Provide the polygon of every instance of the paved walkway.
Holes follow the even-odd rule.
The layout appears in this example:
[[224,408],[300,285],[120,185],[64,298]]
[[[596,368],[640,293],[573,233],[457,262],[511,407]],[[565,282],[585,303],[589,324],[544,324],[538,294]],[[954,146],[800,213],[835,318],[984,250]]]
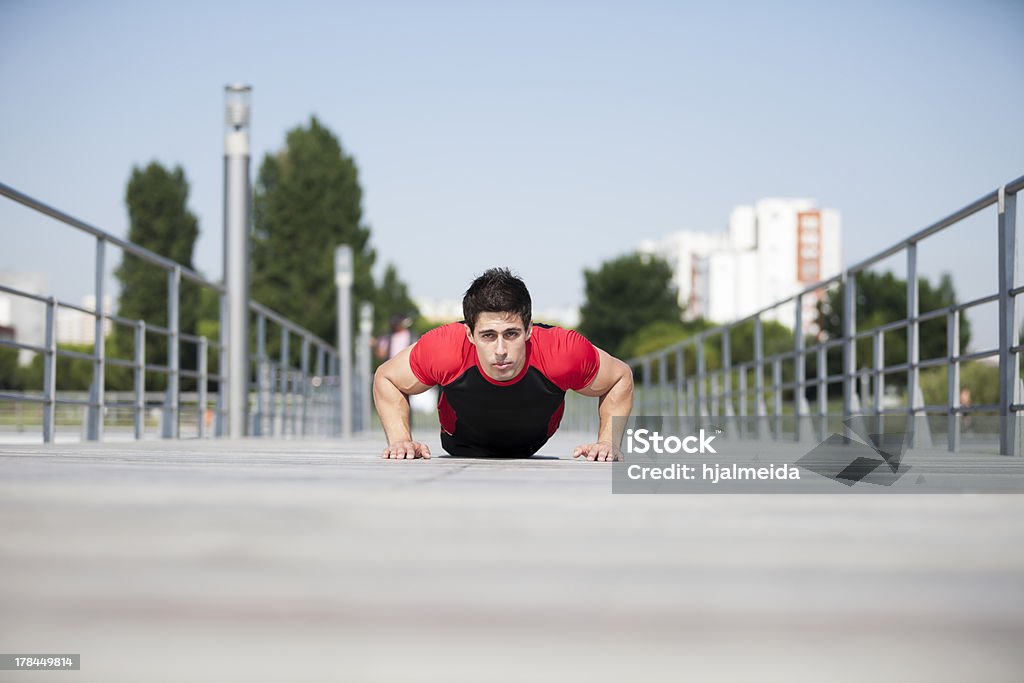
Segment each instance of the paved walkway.
[[566,460],[579,435],[556,436],[541,459],[505,462],[437,458],[424,462],[380,461],[378,441],[252,441],[0,446],[0,653],[81,653],[79,672],[0,672],[0,681],[608,681],[637,680],[1020,681],[1024,660],[1024,495],[833,496],[827,495],[611,495],[610,465]]

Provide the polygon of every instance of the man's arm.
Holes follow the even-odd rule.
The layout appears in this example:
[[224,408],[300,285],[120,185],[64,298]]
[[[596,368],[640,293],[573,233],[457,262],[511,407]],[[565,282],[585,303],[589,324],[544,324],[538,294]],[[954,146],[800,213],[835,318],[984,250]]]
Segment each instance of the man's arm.
[[599,409],[600,425],[596,443],[581,445],[574,449],[573,457],[585,457],[589,460],[610,461],[616,459],[621,459],[620,446],[626,420],[622,419],[618,424],[613,421],[613,417],[627,418],[631,413],[633,398],[633,378],[632,369],[624,362],[597,348],[599,356],[599,370],[593,381],[577,393],[599,398]]
[[374,402],[387,439],[387,445],[381,454],[384,459],[400,459],[431,458],[429,447],[422,443],[413,441],[410,426],[410,411],[408,396],[421,393],[429,389],[430,385],[424,384],[417,379],[411,368],[409,358],[412,346],[405,349],[379,367],[374,376],[373,388]]

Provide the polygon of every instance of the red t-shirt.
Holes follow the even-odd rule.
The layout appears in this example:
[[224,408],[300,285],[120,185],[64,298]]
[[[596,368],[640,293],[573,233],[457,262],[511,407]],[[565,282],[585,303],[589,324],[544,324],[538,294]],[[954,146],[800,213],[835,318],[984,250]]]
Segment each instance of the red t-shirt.
[[454,323],[431,330],[417,342],[410,354],[411,369],[421,383],[441,386],[441,395],[438,403],[442,443],[446,451],[454,455],[529,456],[536,452],[557,429],[564,409],[565,391],[585,388],[594,380],[599,368],[599,356],[596,348],[586,338],[574,331],[538,324],[533,325],[530,339],[526,343],[526,361],[522,370],[515,378],[504,382],[492,379],[480,368],[476,349],[467,337],[465,325]]

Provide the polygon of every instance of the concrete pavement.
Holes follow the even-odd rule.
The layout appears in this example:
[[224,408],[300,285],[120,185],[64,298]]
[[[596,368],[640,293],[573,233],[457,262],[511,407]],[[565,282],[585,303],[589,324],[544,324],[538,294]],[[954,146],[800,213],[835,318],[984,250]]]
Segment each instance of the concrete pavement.
[[1017,495],[838,496],[824,495],[612,495],[610,465],[568,460],[571,448],[587,436],[560,433],[536,459],[512,461],[463,460],[381,461],[379,441],[197,441],[0,446],[0,652],[82,654],[81,672],[0,672],[0,681],[488,681],[643,680],[1018,681],[1024,668],[1024,497]]

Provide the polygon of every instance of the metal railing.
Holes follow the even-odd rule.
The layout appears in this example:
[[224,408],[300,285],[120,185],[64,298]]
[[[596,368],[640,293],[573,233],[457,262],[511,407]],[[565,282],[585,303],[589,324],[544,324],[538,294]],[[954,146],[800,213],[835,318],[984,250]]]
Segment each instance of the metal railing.
[[[179,438],[183,405],[181,387],[183,378],[195,383],[195,435],[200,438],[226,435],[226,291],[222,285],[206,280],[201,274],[129,241],[119,238],[1,183],[0,194],[32,210],[92,236],[95,240],[95,310],[1,285],[0,292],[45,305],[45,339],[41,345],[0,338],[0,346],[43,355],[42,388],[38,391],[19,392],[0,390],[0,400],[41,405],[41,430],[44,443],[55,440],[57,407],[65,404],[85,407],[84,437],[88,440],[103,440],[105,416],[111,409],[131,409],[134,439],[145,437],[147,411],[154,407],[146,392],[147,376],[157,374],[167,378],[162,406],[161,437]],[[256,436],[340,435],[339,359],[337,348],[283,316],[255,302],[250,302],[250,315],[256,318],[256,355],[250,354],[255,371],[255,381],[249,383],[249,434]],[[106,263],[108,244],[167,273],[167,326],[122,317],[104,309]],[[182,279],[216,292],[219,299],[220,339],[214,340],[182,331],[180,317]],[[77,311],[95,318],[95,338],[92,354],[58,347],[56,318],[60,309]],[[57,359],[61,357],[92,363],[92,380],[87,399],[57,390]],[[131,401],[107,400],[107,367],[126,368],[132,373],[134,388]],[[127,328],[133,336],[133,358],[113,358],[107,351],[104,330],[107,321],[116,328]],[[147,339],[155,335],[166,340],[167,364],[156,364],[146,357]],[[279,360],[271,361],[266,352],[267,324],[278,326],[282,350]],[[182,367],[182,345],[195,346],[195,367]],[[297,340],[301,355],[297,365],[292,361],[290,342]],[[217,372],[210,372],[210,353],[218,357]],[[217,390],[210,396],[211,385]]]
[[[1016,415],[1023,410],[1020,368],[1019,322],[1015,299],[1024,292],[1024,286],[1017,286],[1016,200],[1024,184],[1023,175],[877,254],[843,270],[839,275],[816,283],[741,320],[700,332],[678,343],[627,361],[640,378],[634,412],[641,415],[676,415],[767,418],[781,434],[783,417],[791,421],[796,439],[807,417],[817,424],[817,437],[824,440],[829,413],[828,385],[842,384],[841,418],[868,413],[876,415],[941,416],[945,417],[948,450],[956,451],[960,446],[962,415],[990,412],[1000,416],[999,452],[1016,455],[1020,449]],[[997,209],[998,257],[998,291],[972,300],[921,313],[918,271],[918,243],[994,205]],[[906,314],[902,319],[859,331],[856,325],[856,275],[902,252],[906,256]],[[842,335],[808,344],[803,333],[804,304],[837,286],[842,286]],[[964,405],[961,401],[960,366],[965,362],[998,357],[999,399],[996,405]],[[966,353],[960,349],[960,328],[963,315],[974,307],[998,303],[998,346]],[[764,326],[770,314],[792,306],[793,348],[766,356]],[[942,319],[946,321],[946,356],[920,359],[921,323]],[[921,370],[945,366],[947,378],[946,401],[941,404],[926,405],[921,389]],[[734,364],[731,337],[741,325],[753,325],[753,359]],[[885,334],[905,333],[908,353],[905,362],[885,365]],[[906,406],[887,407],[885,398],[886,375],[906,375]],[[857,367],[857,340],[871,339],[873,362],[869,367]],[[713,342],[719,343],[721,362],[710,368],[705,351]],[[842,372],[828,374],[828,353],[842,353]],[[783,363],[792,364],[791,381],[784,381]],[[813,358],[817,372],[808,377],[807,358]],[[911,433],[909,447],[917,447],[921,434]],[[806,398],[812,388],[815,400],[812,407]],[[693,372],[687,372],[686,360],[692,360]]]

